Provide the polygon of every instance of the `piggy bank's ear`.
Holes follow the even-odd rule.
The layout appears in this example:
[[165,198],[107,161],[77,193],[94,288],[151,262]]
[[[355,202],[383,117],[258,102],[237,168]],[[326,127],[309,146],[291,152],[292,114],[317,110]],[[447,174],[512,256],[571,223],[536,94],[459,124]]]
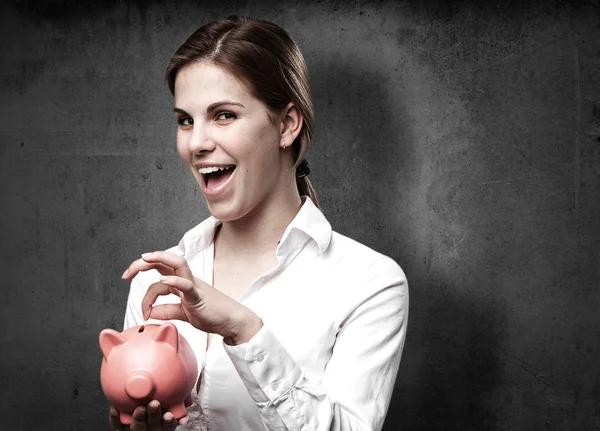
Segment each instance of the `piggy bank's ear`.
[[103,353],[104,357],[108,359],[109,355],[113,348],[117,346],[125,343],[125,338],[118,332],[114,330],[110,329],[106,329],[101,331],[99,339],[101,349]]
[[170,322],[166,322],[159,327],[153,339],[157,342],[162,342],[166,343],[172,347],[176,351],[178,351],[179,343],[179,335],[176,326]]

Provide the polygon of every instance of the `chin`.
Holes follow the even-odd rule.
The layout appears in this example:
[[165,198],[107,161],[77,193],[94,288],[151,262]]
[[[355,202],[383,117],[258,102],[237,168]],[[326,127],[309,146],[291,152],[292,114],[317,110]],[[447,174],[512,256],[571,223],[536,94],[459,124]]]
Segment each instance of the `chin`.
[[207,198],[206,200],[207,206],[212,216],[224,222],[232,221],[237,220],[243,217],[244,215],[243,211],[241,211],[240,206],[234,203],[230,202],[210,202]]

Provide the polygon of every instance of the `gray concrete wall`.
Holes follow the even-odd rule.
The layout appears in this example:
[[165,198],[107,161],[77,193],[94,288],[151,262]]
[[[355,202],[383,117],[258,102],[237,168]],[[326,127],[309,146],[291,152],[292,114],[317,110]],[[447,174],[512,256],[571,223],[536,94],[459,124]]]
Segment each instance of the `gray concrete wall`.
[[234,13],[266,18],[282,25],[296,38],[309,64],[317,119],[314,146],[310,152],[311,174],[333,228],[395,258],[407,272],[412,292],[407,344],[385,429],[591,430],[600,427],[599,333],[600,229],[600,7],[598,2],[492,2],[483,7],[479,3],[363,1],[347,2],[211,2],[110,2],[103,6],[63,0],[53,2],[13,1],[1,7],[0,155],[1,212],[0,386],[2,430],[107,429],[107,404],[99,384],[100,351],[96,340],[100,329],[121,327],[128,285],[119,278],[125,266],[142,252],[174,246],[184,232],[207,216],[202,196],[176,155],[172,100],[162,79],[167,60],[182,41],[202,23]]

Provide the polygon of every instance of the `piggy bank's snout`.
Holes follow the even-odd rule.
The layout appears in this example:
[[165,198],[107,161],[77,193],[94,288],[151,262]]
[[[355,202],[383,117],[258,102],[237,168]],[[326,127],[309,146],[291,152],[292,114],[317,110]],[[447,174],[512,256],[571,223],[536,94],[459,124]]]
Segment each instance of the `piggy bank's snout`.
[[155,389],[155,385],[151,375],[147,372],[142,370],[137,370],[130,374],[125,385],[125,390],[128,396],[136,400],[142,400],[151,397]]

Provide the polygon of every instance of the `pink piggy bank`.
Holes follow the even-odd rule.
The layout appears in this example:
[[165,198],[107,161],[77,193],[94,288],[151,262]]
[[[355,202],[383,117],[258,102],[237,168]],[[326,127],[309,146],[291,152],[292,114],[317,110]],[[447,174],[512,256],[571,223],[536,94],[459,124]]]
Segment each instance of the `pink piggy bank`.
[[184,337],[180,336],[175,325],[169,322],[161,325],[149,324],[130,328],[120,333],[111,329],[101,331],[99,339],[101,349],[104,356],[101,368],[101,384],[107,398],[120,413],[120,422],[127,425],[131,423],[133,410],[140,405],[146,405],[154,398],[160,402],[163,413],[170,412],[179,420],[186,415],[186,406],[191,405],[190,393],[196,382],[198,368],[196,359],[191,347]]

